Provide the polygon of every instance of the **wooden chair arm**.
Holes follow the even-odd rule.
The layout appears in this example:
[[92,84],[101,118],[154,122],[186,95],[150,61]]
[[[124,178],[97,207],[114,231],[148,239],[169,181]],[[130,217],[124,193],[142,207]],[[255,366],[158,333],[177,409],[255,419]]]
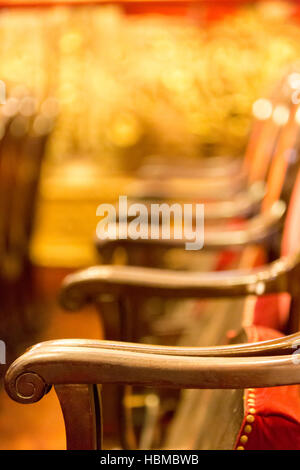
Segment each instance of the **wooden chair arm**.
[[40,349],[46,347],[54,350],[62,348],[81,347],[96,349],[107,349],[128,352],[150,354],[197,357],[245,357],[289,355],[294,353],[300,344],[300,331],[293,334],[269,340],[255,342],[226,345],[202,347],[192,347],[174,346],[156,345],[118,341],[86,339],[69,339],[49,340],[31,347],[31,351],[37,352]]
[[241,248],[247,245],[256,244],[260,244],[269,241],[274,234],[278,233],[282,226],[286,209],[286,204],[282,201],[276,201],[269,210],[254,217],[245,222],[243,228],[234,230],[228,228],[224,230],[217,229],[214,230],[208,226],[207,230],[205,230],[204,244],[204,248],[208,249]]
[[[263,183],[257,183],[259,182],[253,184],[250,188],[235,195],[233,199],[221,200],[216,202],[204,200],[205,204],[205,219],[209,221],[219,221],[223,219],[229,219],[243,217],[249,217],[258,212],[265,193],[265,188]],[[132,199],[128,201],[128,204],[139,203],[143,203],[148,209],[148,213],[150,213],[151,203],[146,200],[140,198],[134,200]],[[191,199],[190,203],[195,203],[195,201],[202,201],[198,194],[197,198]],[[170,198],[163,198],[161,201],[155,203],[163,203],[170,200]],[[117,215],[117,222],[120,222],[119,218],[118,207],[116,207]],[[178,199],[178,196],[171,198],[171,200]],[[128,217],[128,221],[134,217]],[[184,202],[187,203],[186,199]]]
[[202,178],[203,177],[209,177],[213,178],[218,177],[233,177],[241,173],[244,169],[244,158],[241,154],[239,157],[234,157],[230,155],[222,155],[197,160],[189,160],[181,158],[169,160],[159,157],[149,157],[136,172],[137,177],[142,178],[167,178],[179,176],[196,178],[195,176]]
[[268,341],[213,348],[173,348],[162,346],[155,346],[91,340],[60,340],[41,343],[28,350],[9,367],[5,377],[5,388],[10,397],[19,403],[33,403],[39,401],[50,389],[53,384],[64,416],[66,432],[67,448],[74,450],[102,449],[102,419],[100,391],[98,384],[141,385],[153,387],[184,388],[234,389],[256,387],[268,387],[298,384],[300,380],[300,371],[298,358],[293,355],[300,341],[300,333],[283,338]]
[[[62,340],[58,342],[46,342],[30,349],[15,361],[8,369],[5,379],[5,386],[8,394],[15,400],[22,403],[32,403],[41,399],[48,392],[50,385],[77,384],[103,384],[107,383],[176,388],[231,389],[300,384],[300,369],[295,358],[292,354],[286,354],[287,350],[279,347],[277,351],[273,348],[272,355],[257,356],[257,351],[251,355],[252,345],[239,345],[240,349],[249,349],[249,355],[201,355],[201,347],[198,355],[163,353],[163,348],[156,353],[151,352],[151,347],[147,345],[148,351],[139,350],[137,346],[132,345],[128,348],[114,345],[110,348],[108,342],[93,341],[92,347],[90,341],[80,340]],[[260,348],[264,352],[264,347],[256,344],[256,348]]]
[[242,172],[234,177],[219,177],[215,178],[209,177],[193,177],[183,178],[177,177],[163,179],[163,185],[161,179],[156,178],[136,180],[130,187],[130,194],[128,194],[129,198],[160,200],[166,199],[171,200],[223,200],[234,196],[245,187],[245,176]]
[[[267,242],[275,234],[281,229],[285,213],[286,207],[284,201],[276,201],[270,210],[256,216],[245,222],[242,229],[229,229],[228,227],[220,228],[206,227],[204,234],[204,250],[239,249],[252,244],[259,244]],[[140,233],[145,232],[145,238],[141,238],[134,240],[130,238],[110,240],[111,239],[103,240],[96,238],[95,243],[100,254],[103,253],[106,259],[109,260],[113,251],[118,247],[122,247],[126,249],[150,249],[155,247],[159,247],[167,249],[174,248],[185,248],[186,243],[190,242],[187,238],[173,239],[165,239],[161,237],[157,239],[151,238],[149,225],[146,224],[140,228]],[[120,222],[117,227],[118,234],[121,225]],[[207,214],[205,205],[205,222]]]
[[212,272],[185,272],[126,266],[95,266],[70,275],[65,278],[60,294],[61,305],[70,310],[75,310],[82,307],[87,301],[100,301],[102,294],[111,294],[116,297],[133,296],[133,298],[138,294],[149,296],[172,297],[176,298],[185,297],[217,297],[259,295],[281,292],[291,292],[295,287],[295,274],[300,267],[300,253],[287,257],[283,257],[267,265],[252,269]]

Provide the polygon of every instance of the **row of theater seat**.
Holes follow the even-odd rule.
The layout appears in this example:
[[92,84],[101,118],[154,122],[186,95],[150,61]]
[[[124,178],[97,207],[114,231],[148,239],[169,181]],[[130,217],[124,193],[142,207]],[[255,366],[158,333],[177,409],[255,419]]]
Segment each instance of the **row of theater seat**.
[[[207,272],[200,256],[189,270],[172,270],[165,266],[166,255],[171,249],[182,250],[186,239],[96,240],[99,253],[107,264],[93,267],[68,275],[61,288],[60,301],[67,310],[77,310],[90,301],[97,305],[106,331],[106,341],[94,339],[54,340],[35,345],[16,360],[8,369],[5,380],[7,392],[16,402],[29,403],[39,401],[54,385],[64,416],[68,449],[96,449],[102,446],[102,432],[115,438],[114,445],[130,448],[267,449],[300,449],[300,371],[298,358],[300,298],[300,168],[299,164],[300,108],[291,98],[293,89],[291,78],[296,69],[292,67],[278,83],[268,100],[273,110],[265,120],[254,122],[245,159],[242,163],[226,158],[196,170],[187,168],[185,187],[173,167],[168,180],[166,164],[157,163],[149,180],[141,172],[140,185],[132,197],[149,204],[152,200],[177,199],[205,202],[205,237],[203,253],[209,252],[212,262]],[[127,265],[115,265],[119,249],[126,252]],[[175,182],[182,185],[175,197],[170,193]]]

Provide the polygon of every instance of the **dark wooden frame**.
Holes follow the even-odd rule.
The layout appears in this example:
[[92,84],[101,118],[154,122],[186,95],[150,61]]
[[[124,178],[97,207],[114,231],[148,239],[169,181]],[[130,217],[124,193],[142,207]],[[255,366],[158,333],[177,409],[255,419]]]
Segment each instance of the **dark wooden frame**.
[[190,297],[240,297],[250,295],[263,295],[273,293],[288,292],[293,296],[299,296],[298,276],[300,272],[300,252],[289,256],[281,258],[267,265],[257,268],[227,271],[211,272],[185,272],[128,266],[94,266],[70,275],[65,278],[61,291],[60,298],[61,303],[66,309],[76,310],[82,307],[87,302],[100,301],[103,294],[110,294],[117,297],[128,296],[137,294],[177,298]]

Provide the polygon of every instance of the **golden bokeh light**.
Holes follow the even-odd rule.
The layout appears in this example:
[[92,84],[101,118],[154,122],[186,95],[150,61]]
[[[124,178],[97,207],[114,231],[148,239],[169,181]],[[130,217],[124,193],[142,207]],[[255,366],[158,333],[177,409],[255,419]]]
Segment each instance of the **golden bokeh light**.
[[272,114],[272,104],[270,100],[264,98],[260,98],[253,103],[252,109],[254,117],[260,120],[265,120],[269,118]]

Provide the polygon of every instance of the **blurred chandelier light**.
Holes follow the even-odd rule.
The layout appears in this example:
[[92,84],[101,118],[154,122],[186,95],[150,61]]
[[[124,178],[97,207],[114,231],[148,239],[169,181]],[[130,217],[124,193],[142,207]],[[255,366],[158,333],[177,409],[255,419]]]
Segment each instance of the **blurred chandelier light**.
[[287,106],[283,105],[277,105],[274,110],[273,113],[273,119],[275,123],[282,126],[284,125],[288,122],[289,116],[289,110]]
[[261,98],[254,102],[252,109],[254,117],[260,120],[265,120],[267,119],[271,116],[272,112],[272,104],[269,99]]
[[[53,5],[49,8],[0,8],[0,28],[1,48],[0,77],[7,85],[7,103],[1,111],[11,117],[20,110],[23,116],[38,108],[39,118],[35,123],[35,132],[43,132],[49,124],[49,118],[58,117],[48,146],[41,188],[43,203],[33,250],[37,259],[49,262],[66,256],[66,247],[71,247],[70,260],[77,263],[74,251],[77,245],[83,263],[88,258],[83,248],[90,248],[90,240],[95,227],[94,203],[116,197],[122,189],[121,178],[128,179],[144,158],[150,155],[158,155],[168,158],[200,158],[223,154],[239,155],[243,153],[253,115],[259,119],[273,118],[283,124],[288,117],[285,107],[274,109],[264,93],[275,83],[283,67],[300,56],[300,29],[293,17],[285,14],[282,22],[271,6],[264,10],[248,2],[200,1],[178,2],[178,9],[171,7],[174,2],[117,2],[113,5],[102,5],[97,1],[39,1],[33,5]],[[298,76],[291,74],[289,87],[297,91]],[[30,1],[3,2],[0,5],[29,5]],[[164,3],[167,15],[156,14]],[[19,133],[23,125],[18,122],[14,131]],[[60,7],[69,3],[78,7]],[[86,8],[80,3],[95,4]],[[65,215],[63,223],[59,210]],[[183,17],[172,13],[182,13],[184,4]],[[131,14],[146,12],[153,14]]]
[[[48,161],[54,163],[73,155],[88,155],[110,171],[135,168],[143,157],[152,154],[164,155],[169,158],[180,155],[194,158],[223,153],[241,154],[246,143],[252,113],[260,119],[267,119],[272,111],[270,103],[257,97],[272,84],[283,65],[297,58],[300,52],[300,31],[298,25],[287,19],[282,23],[264,16],[254,9],[243,8],[221,20],[203,25],[182,18],[153,15],[126,15],[119,6],[95,6],[90,8],[13,9],[0,11],[1,60],[0,65],[0,79],[6,82],[13,95],[20,86],[26,87],[36,96],[37,106],[49,97],[43,107],[53,108],[54,113],[60,112],[48,150]],[[291,74],[290,87],[297,86],[298,76]],[[200,2],[199,12],[208,2]]]
[[300,73],[294,72],[293,74],[292,72],[288,78],[288,81],[290,86],[293,90],[298,89],[300,89]]

